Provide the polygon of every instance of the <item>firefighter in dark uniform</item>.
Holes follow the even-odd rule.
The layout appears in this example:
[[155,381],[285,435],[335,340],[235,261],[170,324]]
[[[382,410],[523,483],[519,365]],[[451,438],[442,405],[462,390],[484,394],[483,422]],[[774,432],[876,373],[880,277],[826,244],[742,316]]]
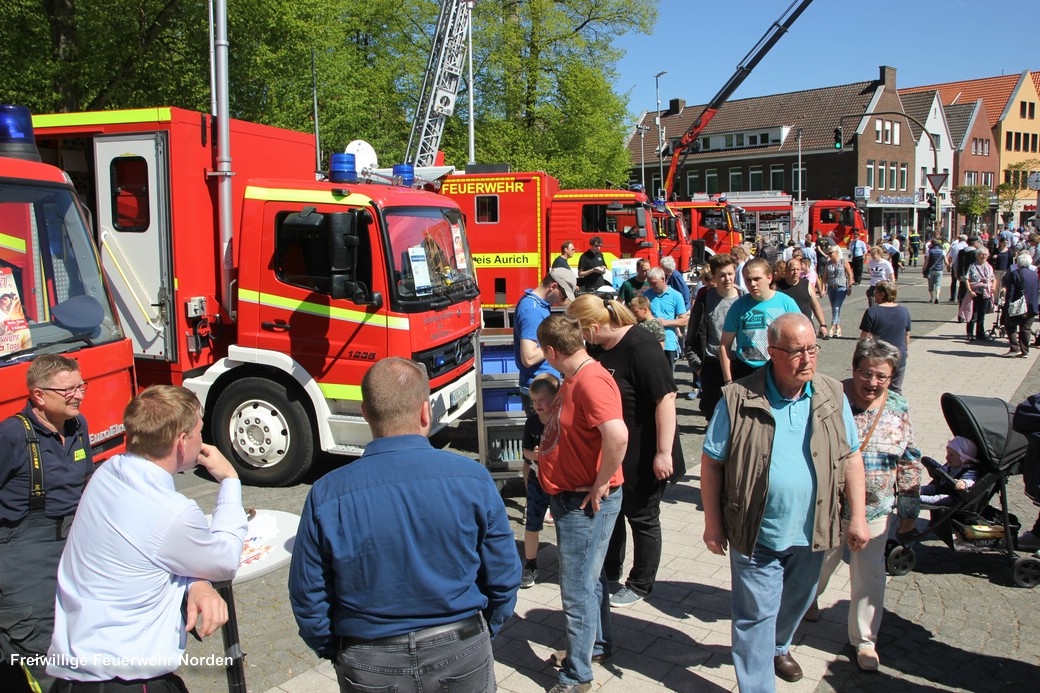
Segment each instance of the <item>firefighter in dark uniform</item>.
[[919,255],[921,243],[921,238],[917,229],[911,229],[909,233],[909,256],[910,266],[914,267],[918,266]]
[[54,354],[37,356],[27,371],[28,400],[22,412],[0,423],[0,660],[0,691],[48,690],[54,680],[45,674],[45,658],[52,634],[58,566],[71,523],[85,485],[94,468],[86,421],[79,411],[87,388],[76,361]]

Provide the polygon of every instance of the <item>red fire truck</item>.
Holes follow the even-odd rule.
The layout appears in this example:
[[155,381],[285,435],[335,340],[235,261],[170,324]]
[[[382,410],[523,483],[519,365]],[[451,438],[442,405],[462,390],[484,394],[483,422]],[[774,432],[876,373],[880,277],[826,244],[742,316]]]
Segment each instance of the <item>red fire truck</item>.
[[[560,190],[558,180],[544,172],[473,173],[448,176],[439,191],[457,202],[468,219],[469,237],[484,309],[504,309],[515,303],[525,289],[536,286],[548,270],[564,242],[573,241],[580,255],[594,235],[603,239],[602,251],[610,269],[618,258],[645,257],[656,265],[663,255],[675,257],[679,271],[688,271],[691,261],[691,246],[680,217],[665,205],[655,207],[643,192],[627,190]],[[576,254],[570,261],[576,268],[578,258]]]
[[111,283],[120,318],[132,341],[139,384],[180,383],[196,392],[205,406],[208,437],[235,463],[245,481],[265,485],[293,484],[309,469],[317,450],[346,455],[359,455],[371,434],[361,415],[360,379],[375,360],[400,355],[424,363],[430,376],[435,429],[449,424],[475,402],[474,337],[481,317],[462,213],[450,199],[408,186],[315,180],[314,136],[239,121],[229,120],[230,143],[234,153],[229,232],[221,239],[214,118],[173,107],[134,110],[36,116],[36,139],[45,157],[69,172],[84,198],[92,203],[103,267]]
[[[742,244],[744,237],[738,209],[728,203],[726,199],[718,196],[711,198],[706,196],[702,199],[696,196],[693,200],[668,202],[668,207],[682,214],[685,228],[689,229],[689,235],[696,250],[693,255],[702,254],[706,251],[708,255],[731,252],[733,247]],[[704,248],[698,248],[702,242]]]
[[125,449],[121,413],[132,394],[133,378],[131,343],[123,334],[104,280],[83,208],[69,178],[55,167],[41,163],[32,141],[30,116],[25,108],[4,106],[0,108],[0,376],[5,384],[0,393],[0,418],[22,410],[26,400],[25,376],[31,359],[42,354],[61,354],[77,360],[89,390],[81,408],[90,425],[90,441],[96,462]]
[[824,236],[831,236],[841,246],[846,247],[856,234],[861,239],[869,243],[863,213],[851,200],[842,199],[840,200],[820,200],[812,203],[809,209],[808,228],[814,239]]

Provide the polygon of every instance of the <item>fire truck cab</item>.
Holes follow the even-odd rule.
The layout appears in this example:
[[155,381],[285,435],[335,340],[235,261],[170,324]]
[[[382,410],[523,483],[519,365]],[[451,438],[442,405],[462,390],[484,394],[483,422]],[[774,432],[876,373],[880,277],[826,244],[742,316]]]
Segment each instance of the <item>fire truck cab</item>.
[[850,200],[820,200],[811,204],[809,211],[809,229],[814,238],[831,237],[842,247],[847,247],[850,241],[857,235],[860,239],[867,240],[866,227],[862,211]]
[[34,357],[44,354],[60,354],[78,361],[82,377],[91,387],[83,399],[82,414],[87,418],[94,461],[100,461],[124,449],[122,411],[133,392],[133,364],[130,341],[125,338],[103,276],[84,210],[68,176],[58,169],[40,162],[32,139],[30,113],[22,107],[0,106],[0,375],[6,384],[0,396],[0,418],[19,412],[26,402],[25,374]]

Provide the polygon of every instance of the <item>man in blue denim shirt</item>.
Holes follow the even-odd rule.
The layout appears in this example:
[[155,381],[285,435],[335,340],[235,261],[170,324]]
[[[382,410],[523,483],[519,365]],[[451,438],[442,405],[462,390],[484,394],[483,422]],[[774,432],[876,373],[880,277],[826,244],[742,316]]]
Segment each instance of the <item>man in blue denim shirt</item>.
[[522,570],[504,504],[488,472],[473,460],[431,447],[426,437],[430,429],[429,380],[421,365],[404,358],[387,358],[372,367],[362,381],[362,411],[374,435],[362,458],[325,476],[314,485],[305,503],[292,557],[289,579],[290,600],[302,639],[321,657],[333,659],[342,690],[421,684],[421,690],[432,690],[464,675],[480,691],[495,689],[494,666],[490,638],[513,612]]

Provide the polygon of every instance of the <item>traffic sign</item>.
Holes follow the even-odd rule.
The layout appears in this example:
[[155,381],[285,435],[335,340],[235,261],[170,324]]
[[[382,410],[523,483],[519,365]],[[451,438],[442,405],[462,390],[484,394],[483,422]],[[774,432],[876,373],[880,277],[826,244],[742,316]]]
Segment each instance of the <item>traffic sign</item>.
[[938,193],[949,177],[949,173],[934,173],[932,174],[927,174],[926,176],[934,192]]

